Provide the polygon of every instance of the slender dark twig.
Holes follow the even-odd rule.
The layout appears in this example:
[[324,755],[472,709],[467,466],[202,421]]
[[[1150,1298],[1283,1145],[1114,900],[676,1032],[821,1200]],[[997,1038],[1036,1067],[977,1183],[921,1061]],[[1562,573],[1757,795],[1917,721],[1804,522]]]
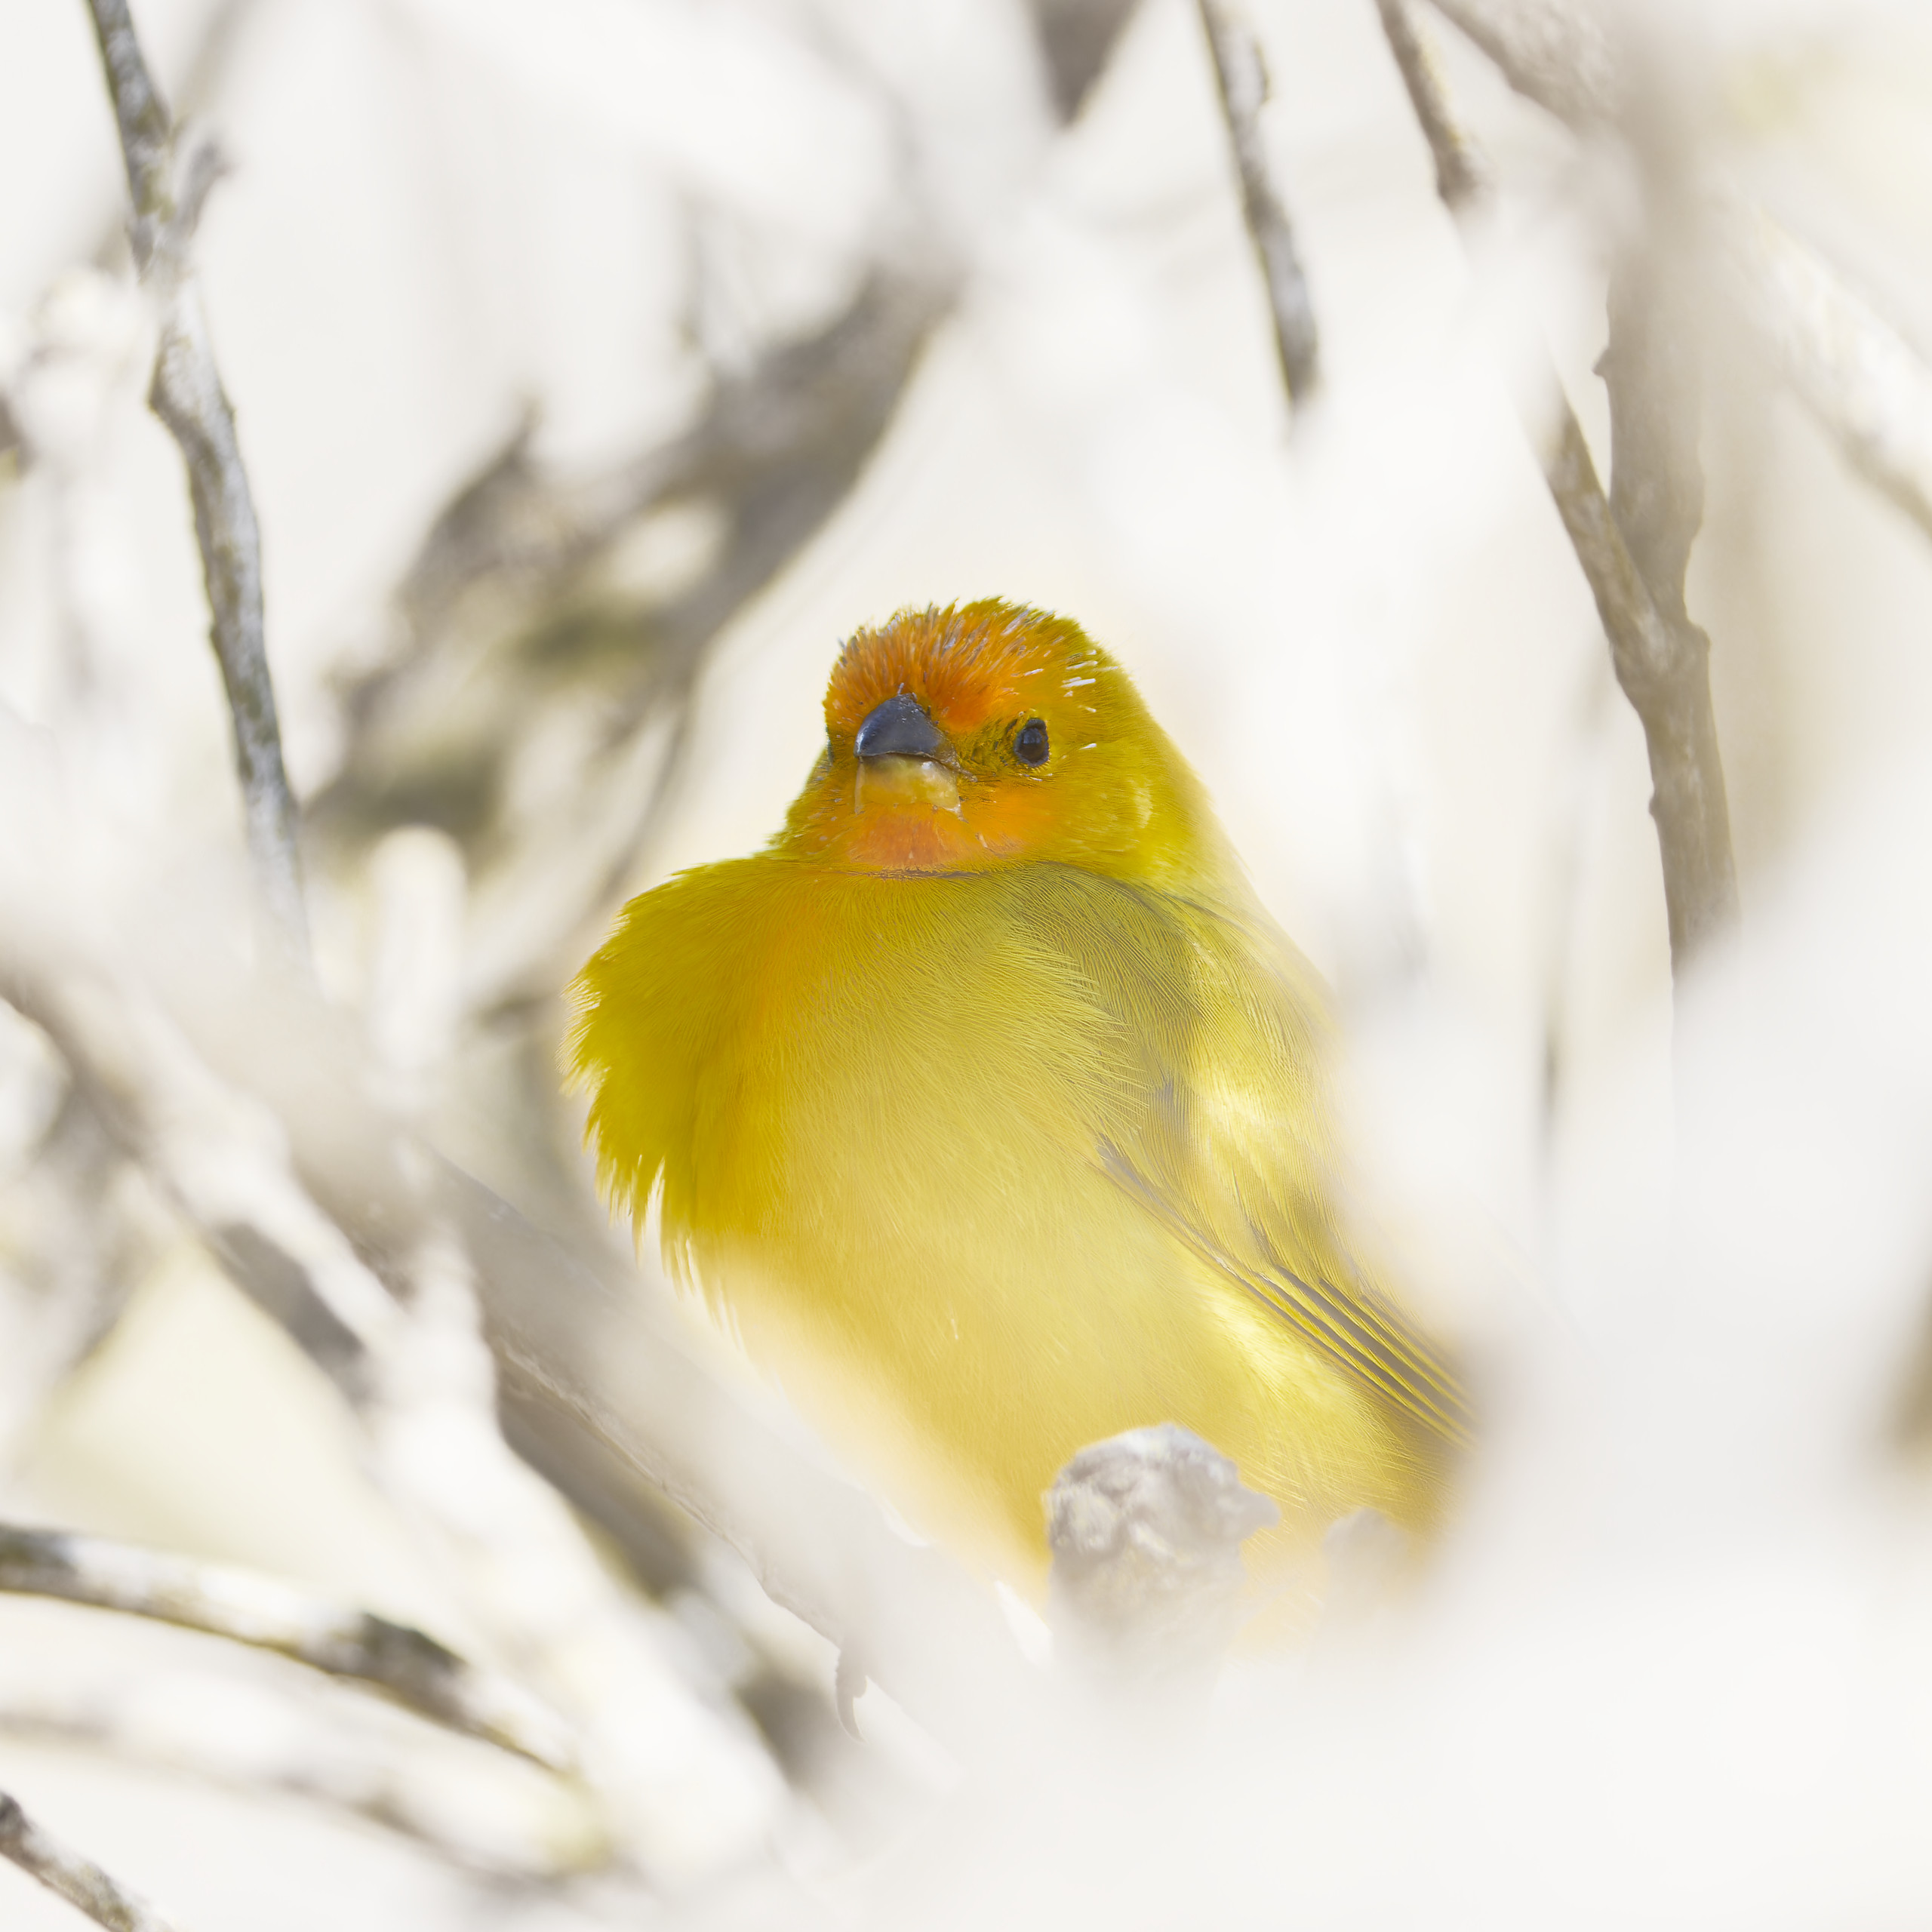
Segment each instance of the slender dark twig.
[[1198,0],[1201,17],[1213,57],[1220,96],[1239,176],[1244,218],[1262,269],[1272,316],[1278,358],[1291,403],[1302,404],[1312,396],[1319,381],[1318,335],[1313,304],[1287,214],[1271,177],[1259,125],[1259,113],[1267,97],[1268,82],[1260,51],[1251,32],[1229,12],[1223,0]]
[[518,1686],[471,1664],[420,1631],[352,1607],[334,1603],[269,1577],[101,1538],[0,1524],[0,1592],[48,1597],[155,1620],[276,1653],[325,1674],[363,1684],[440,1724],[505,1748],[555,1770],[569,1770],[572,1757],[561,1723]]
[[1471,210],[1491,186],[1484,161],[1455,114],[1433,51],[1420,32],[1404,0],[1377,0],[1382,25],[1434,161],[1438,195],[1452,213],[1460,215]]
[[88,0],[119,132],[132,208],[131,241],[137,272],[158,306],[161,331],[149,402],[180,447],[187,471],[211,615],[211,634],[230,709],[250,857],[275,935],[293,961],[306,964],[308,943],[297,839],[297,815],[283,762],[275,697],[266,655],[259,532],[230,405],[222,387],[192,273],[189,249],[202,204],[221,167],[216,150],[205,143],[183,149],[147,69],[125,0]]
[[[1620,485],[1614,498],[1604,491],[1581,429],[1552,370],[1548,386],[1559,398],[1556,434],[1543,463],[1549,489],[1598,609],[1619,682],[1642,724],[1649,754],[1674,972],[1681,974],[1701,946],[1734,924],[1738,903],[1727,804],[1708,675],[1708,640],[1683,610],[1683,576],[1702,503],[1685,426],[1672,413],[1669,398],[1682,395],[1675,375],[1633,343],[1638,318],[1614,301],[1612,368],[1622,345],[1623,367],[1613,380],[1613,415],[1620,410],[1624,429],[1616,450]],[[1461,127],[1407,0],[1377,0],[1389,44],[1435,162],[1438,188],[1453,213],[1467,217],[1480,202],[1487,171],[1473,143]]]
[[90,1860],[35,1824],[12,1795],[0,1792],[0,1854],[109,1932],[180,1932],[179,1922],[165,1916]]

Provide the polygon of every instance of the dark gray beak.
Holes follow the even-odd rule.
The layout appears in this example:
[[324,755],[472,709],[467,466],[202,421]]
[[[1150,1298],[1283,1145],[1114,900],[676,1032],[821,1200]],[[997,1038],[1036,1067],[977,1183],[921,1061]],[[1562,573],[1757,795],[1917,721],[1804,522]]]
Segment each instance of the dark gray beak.
[[903,692],[880,703],[865,718],[856,736],[854,749],[861,759],[897,756],[950,760],[947,741],[915,700]]

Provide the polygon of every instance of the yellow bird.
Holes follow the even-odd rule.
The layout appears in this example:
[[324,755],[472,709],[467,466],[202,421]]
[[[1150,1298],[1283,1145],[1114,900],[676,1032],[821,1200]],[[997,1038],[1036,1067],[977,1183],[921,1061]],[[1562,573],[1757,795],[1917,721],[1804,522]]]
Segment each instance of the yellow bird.
[[1366,1506],[1415,1531],[1435,1518],[1466,1417],[1453,1376],[1351,1251],[1324,1078],[1327,1026],[1320,980],[1256,901],[1202,789],[1119,666],[1068,619],[990,601],[900,614],[842,647],[825,702],[827,743],[780,832],[756,855],[693,869],[632,900],[577,980],[570,1064],[587,1090],[601,1187],[640,1226],[655,1197],[666,1255],[909,1517],[1009,1574],[1036,1574],[1045,1556],[1041,1494],[1081,1447],[1134,1426],[1174,1421],[1206,1438],[1281,1509],[1269,1567],[1295,1566],[1337,1517]]

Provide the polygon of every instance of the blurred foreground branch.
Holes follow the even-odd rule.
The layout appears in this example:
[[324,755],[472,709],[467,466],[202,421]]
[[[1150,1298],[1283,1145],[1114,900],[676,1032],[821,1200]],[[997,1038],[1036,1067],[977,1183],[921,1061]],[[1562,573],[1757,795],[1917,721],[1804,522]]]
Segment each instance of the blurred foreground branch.
[[[306,994],[236,980],[224,961],[198,953],[191,970],[208,1030],[193,1035],[71,907],[116,897],[78,885],[52,773],[35,774],[32,740],[23,734],[0,763],[14,820],[34,835],[0,856],[0,994],[44,1027],[120,1145],[153,1177],[239,1284],[324,1370],[371,1431],[377,1473],[398,1498],[473,1548],[500,1597],[478,1603],[543,1670],[545,1694],[622,1758],[624,1736],[663,1769],[667,1753],[648,1732],[674,1721],[688,1754],[660,1800],[694,1802],[699,1766],[729,1783],[745,1748],[624,1634],[633,1628],[555,1497],[506,1451],[496,1428],[490,1362],[465,1327],[473,1292],[504,1367],[507,1395],[574,1419],[608,1457],[638,1471],[740,1552],[770,1594],[867,1665],[904,1705],[955,1744],[998,1727],[1018,1689],[1014,1651],[993,1600],[934,1550],[914,1549],[891,1533],[869,1498],[813,1469],[747,1415],[654,1320],[629,1269],[599,1278],[481,1186],[437,1163],[369,1100],[367,1075],[338,1025]],[[627,1708],[608,1675],[625,1656],[622,1678],[647,1704]]]
[[254,1687],[232,1671],[192,1672],[171,1662],[165,1670],[136,1673],[122,1669],[84,1689],[60,1683],[0,1689],[0,1733],[9,1739],[92,1752],[140,1769],[254,1798],[271,1793],[320,1806],[405,1837],[445,1862],[489,1880],[556,1881],[582,1871],[605,1847],[583,1788],[500,1752],[481,1768],[460,1755],[473,1748],[444,1730],[366,1724],[279,1691]]
[[[1932,537],[1932,368],[1877,311],[1812,250],[1743,196],[1711,195],[1706,206],[1729,275],[1725,292],[1738,321],[1767,349],[1782,377],[1857,470]],[[1515,91],[1583,134],[1614,126],[1623,118],[1629,88],[1604,15],[1564,0],[1433,0],[1438,10],[1488,56]]]
[[[845,499],[891,420],[929,334],[955,297],[956,276],[878,265],[865,276],[845,308],[817,331],[776,346],[746,372],[720,376],[690,427],[663,445],[597,474],[562,476],[537,461],[531,420],[451,501],[429,531],[398,592],[399,645],[393,657],[346,694],[349,746],[339,774],[315,803],[317,822],[340,841],[358,844],[401,824],[433,825],[459,841],[475,880],[464,1004],[481,1013],[549,998],[630,873],[680,774],[687,709],[708,651],[728,623],[786,565]],[[632,562],[656,534],[681,546],[685,563],[638,575]]]
[[98,1866],[35,1823],[11,1795],[0,1791],[0,1854],[109,1932],[181,1932],[177,1922],[168,1918]]
[[1200,16],[1212,57],[1220,98],[1235,161],[1245,222],[1261,268],[1270,307],[1278,361],[1291,405],[1303,405],[1312,397],[1319,382],[1318,332],[1312,300],[1285,207],[1272,180],[1259,119],[1269,91],[1266,68],[1258,42],[1226,0],[1198,0]]
[[[1557,400],[1555,433],[1543,464],[1550,491],[1604,624],[1617,679],[1644,729],[1654,788],[1651,810],[1658,832],[1674,974],[1681,977],[1700,948],[1735,924],[1737,891],[1708,671],[1708,640],[1683,610],[1683,576],[1702,503],[1690,426],[1672,416],[1681,390],[1657,365],[1665,356],[1687,353],[1682,341],[1663,341],[1643,304],[1658,298],[1629,266],[1612,317],[1613,420],[1618,424],[1615,497],[1604,492],[1584,436],[1552,367],[1543,386]],[[1409,0],[1377,0],[1387,38],[1435,162],[1438,192],[1460,221],[1479,209],[1490,176],[1483,157],[1460,123]]]
[[420,1631],[360,1610],[331,1602],[265,1577],[100,1538],[0,1524],[0,1592],[51,1597],[149,1618],[267,1650],[322,1672],[381,1691],[422,1716],[563,1772],[573,1769],[573,1749],[561,1721],[516,1684],[473,1666]]
[[1932,537],[1932,369],[1871,306],[1838,281],[1823,262],[1761,209],[1741,202],[1732,205],[1722,233],[1737,314],[1770,354],[1783,377],[1858,471]]
[[137,273],[156,309],[160,336],[149,401],[180,448],[187,471],[211,616],[211,636],[231,713],[248,848],[258,889],[278,942],[292,961],[306,966],[309,946],[297,838],[297,814],[284,765],[274,691],[266,655],[259,531],[230,407],[220,382],[194,275],[190,249],[203,205],[224,165],[211,143],[182,143],[149,73],[125,0],[88,0],[119,131],[133,212],[129,234]]

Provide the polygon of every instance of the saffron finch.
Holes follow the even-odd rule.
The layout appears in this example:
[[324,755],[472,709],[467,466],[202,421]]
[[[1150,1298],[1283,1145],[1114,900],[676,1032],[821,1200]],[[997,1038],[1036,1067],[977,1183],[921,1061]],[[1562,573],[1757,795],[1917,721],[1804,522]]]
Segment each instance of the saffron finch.
[[665,1254],[909,1518],[1009,1574],[1034,1580],[1045,1558],[1041,1494],[1082,1447],[1140,1425],[1177,1422],[1214,1444],[1281,1508],[1269,1567],[1312,1557],[1327,1524],[1364,1506],[1415,1531],[1435,1520],[1466,1417],[1452,1374],[1351,1252],[1324,1080],[1327,1024],[1319,978],[1257,903],[1202,789],[1120,666],[1068,619],[990,601],[901,614],[848,641],[831,673],[825,746],[780,832],[756,855],[692,869],[633,900],[578,979],[569,1062],[589,1098],[601,1187],[640,1227],[655,1197]]

